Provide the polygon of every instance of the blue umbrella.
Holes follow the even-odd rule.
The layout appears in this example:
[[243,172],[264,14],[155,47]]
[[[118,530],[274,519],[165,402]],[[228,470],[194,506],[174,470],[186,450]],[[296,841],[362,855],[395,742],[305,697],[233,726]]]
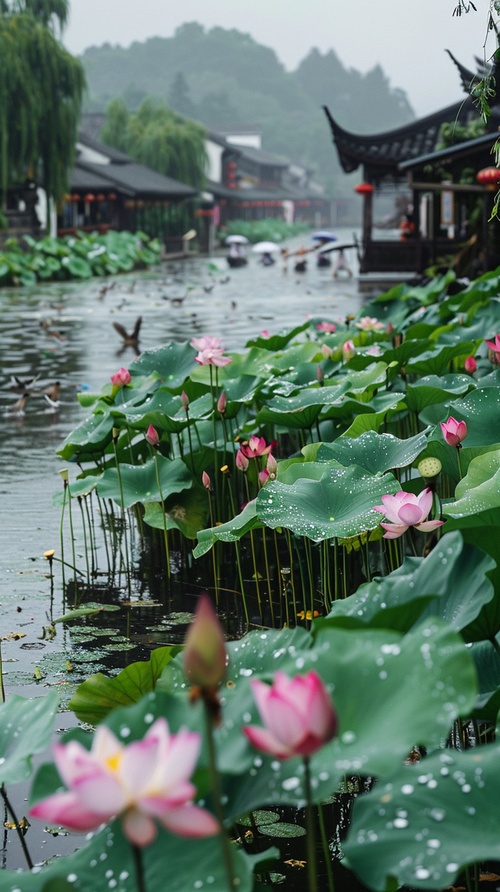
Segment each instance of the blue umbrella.
[[315,241],[327,241],[332,242],[337,240],[337,238],[332,232],[325,230],[321,230],[319,231],[313,232],[311,238]]

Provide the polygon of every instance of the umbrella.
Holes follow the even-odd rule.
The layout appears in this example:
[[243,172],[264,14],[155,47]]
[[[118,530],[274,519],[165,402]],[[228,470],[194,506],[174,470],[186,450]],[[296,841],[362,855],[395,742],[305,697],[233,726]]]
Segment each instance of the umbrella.
[[269,241],[262,241],[257,243],[252,247],[252,251],[259,253],[272,253],[280,250],[279,245],[273,242]]
[[332,242],[337,240],[336,236],[332,232],[325,230],[321,230],[319,231],[313,232],[311,238],[315,241],[327,241]]
[[236,244],[245,245],[249,243],[248,238],[242,235],[235,234],[233,235],[229,235],[225,240],[225,244]]

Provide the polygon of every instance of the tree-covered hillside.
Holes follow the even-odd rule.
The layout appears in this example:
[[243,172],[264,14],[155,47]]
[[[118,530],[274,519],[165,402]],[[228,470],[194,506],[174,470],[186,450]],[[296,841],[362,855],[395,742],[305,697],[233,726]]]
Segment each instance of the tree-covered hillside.
[[269,151],[306,164],[314,169],[320,179],[337,193],[342,190],[342,182],[327,123],[321,107],[326,104],[344,127],[359,132],[377,132],[402,125],[415,116],[404,92],[392,87],[380,66],[365,74],[344,67],[333,50],[323,55],[316,49],[311,50],[295,72],[287,72],[273,50],[259,44],[247,34],[217,27],[208,30],[194,22],[179,27],[172,38],[152,38],[142,43],[136,42],[126,49],[108,44],[87,49],[82,57],[89,88],[88,111],[104,111],[110,100],[121,96],[130,110],[135,110],[144,98],[150,96],[160,98],[175,111],[198,120],[212,130],[228,126],[253,125],[261,131],[264,147]]

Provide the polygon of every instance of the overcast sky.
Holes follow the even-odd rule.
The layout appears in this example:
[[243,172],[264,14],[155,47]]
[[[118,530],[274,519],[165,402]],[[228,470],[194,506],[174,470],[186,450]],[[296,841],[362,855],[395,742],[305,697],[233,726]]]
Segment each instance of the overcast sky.
[[[208,28],[219,26],[248,33],[258,42],[274,49],[287,70],[293,70],[313,46],[324,52],[333,48],[345,67],[365,72],[379,62],[392,86],[404,89],[417,115],[427,114],[459,100],[462,94],[456,69],[445,52],[446,47],[467,67],[475,69],[474,56],[482,56],[486,33],[488,0],[474,0],[477,11],[458,17],[451,16],[457,0],[318,0],[299,3],[293,0],[154,0],[70,0],[71,18],[62,40],[72,54],[81,54],[88,46],[99,46],[106,42],[123,46],[155,36],[170,37],[183,22],[196,21]],[[489,58],[494,48],[490,37],[486,51]]]

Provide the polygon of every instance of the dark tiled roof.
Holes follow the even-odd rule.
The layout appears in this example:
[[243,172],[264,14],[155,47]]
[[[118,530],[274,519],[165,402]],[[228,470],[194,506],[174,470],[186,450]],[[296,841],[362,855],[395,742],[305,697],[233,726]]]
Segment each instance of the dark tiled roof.
[[343,170],[347,173],[357,170],[360,165],[364,165],[367,178],[376,181],[388,174],[397,175],[399,165],[406,161],[435,152],[438,142],[441,125],[446,122],[455,121],[465,124],[472,112],[477,118],[477,111],[469,98],[397,129],[373,135],[358,135],[345,130],[334,120],[326,106],[324,108]]
[[440,164],[449,164],[455,162],[461,162],[463,158],[469,158],[472,156],[482,156],[484,160],[484,165],[495,166],[491,150],[498,137],[498,133],[487,133],[473,139],[462,142],[438,151],[407,160],[399,165],[401,171],[405,172],[419,169],[427,165]]
[[71,173],[70,180],[70,190],[80,192],[105,192],[116,191],[116,185],[109,180],[105,175],[108,165],[100,165],[102,168],[102,173],[94,170],[90,171],[81,167],[77,160]]
[[81,131],[78,137],[78,141],[87,147],[101,154],[114,163],[129,163],[131,160],[129,156],[122,152],[106,145],[85,132]]
[[[95,188],[90,184],[99,181],[100,185],[96,188],[120,191],[130,197],[158,200],[184,199],[194,197],[199,193],[192,187],[158,173],[142,165],[131,162],[124,164],[95,164],[77,161],[71,177],[71,188],[77,190],[81,188]],[[77,179],[86,185],[81,186],[77,185]]]
[[[267,151],[248,146],[238,145],[236,147],[242,157],[260,165],[271,166],[286,168],[289,166],[289,162]],[[233,148],[231,143],[231,148]]]

